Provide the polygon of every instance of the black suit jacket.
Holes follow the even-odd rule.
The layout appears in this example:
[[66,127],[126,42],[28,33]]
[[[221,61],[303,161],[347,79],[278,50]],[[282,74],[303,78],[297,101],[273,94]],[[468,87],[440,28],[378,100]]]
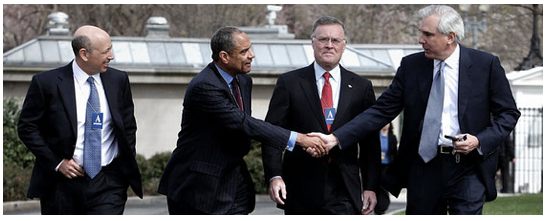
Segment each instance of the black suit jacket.
[[[328,133],[317,88],[313,64],[306,67],[286,73],[279,77],[271,99],[266,121],[294,131],[298,131],[303,133],[314,132]],[[313,158],[297,145],[292,152],[286,150],[282,159],[282,150],[264,144],[263,153],[264,172],[267,183],[273,176],[282,176],[287,186],[287,196],[286,207],[296,207],[303,205],[307,208],[318,208],[325,203],[324,194],[328,164],[324,158]],[[379,186],[380,164],[380,150],[378,134],[359,139],[360,151],[358,156],[358,148],[356,143],[346,146],[341,152],[337,146],[330,153],[331,161],[341,174],[343,184],[350,195],[355,208],[362,208],[361,190],[374,190]],[[371,82],[340,66],[341,72],[341,78],[339,100],[333,125],[333,129],[338,128],[369,107],[375,102],[375,96]],[[359,177],[362,171],[362,183]]]
[[[177,147],[173,152],[161,179],[158,192],[165,195],[174,202],[180,202],[202,212],[214,214],[224,214],[230,209],[234,202],[238,183],[235,179],[234,169],[240,166],[244,167],[242,176],[246,177],[246,185],[253,186],[251,179],[243,159],[250,149],[250,139],[252,138],[271,143],[275,146],[284,148],[289,140],[289,131],[251,117],[251,96],[252,80],[247,74],[238,74],[241,93],[244,105],[244,112],[239,110],[227,84],[221,76],[213,63],[211,63],[195,77],[189,84],[184,98],[181,129],[178,135]],[[254,195],[253,189],[250,194]]]
[[[62,175],[54,170],[63,159],[72,159],[74,153],[77,133],[76,103],[72,63],[65,66],[38,74],[33,77],[22,108],[18,126],[18,133],[21,140],[36,157],[28,193],[29,198],[39,197],[51,191],[58,180],[54,178]],[[119,175],[125,177],[135,193],[142,198],[141,176],[135,159],[136,151],[135,147],[136,139],[136,122],[134,116],[134,108],[129,81],[127,73],[109,67],[108,70],[100,75],[112,117],[113,127],[115,137],[118,142],[119,152],[118,158],[121,162],[123,174]]]
[[[494,180],[498,155],[497,147],[514,128],[520,115],[513,98],[507,78],[498,58],[490,54],[460,46],[460,51],[458,101],[458,118],[461,132],[472,134],[478,138],[483,155],[478,157],[476,164],[478,169],[477,173],[486,188],[486,201],[496,199],[496,190]],[[432,83],[433,60],[425,58],[423,51],[403,58],[400,66],[392,83],[372,107],[341,128],[333,132],[342,146],[354,143],[361,137],[381,127],[396,117],[404,109],[402,135],[398,155],[391,169],[387,174],[386,184],[390,192],[397,196],[401,188],[407,187],[408,172],[411,162],[419,160],[418,149],[428,97]],[[471,154],[479,155],[475,149]]]

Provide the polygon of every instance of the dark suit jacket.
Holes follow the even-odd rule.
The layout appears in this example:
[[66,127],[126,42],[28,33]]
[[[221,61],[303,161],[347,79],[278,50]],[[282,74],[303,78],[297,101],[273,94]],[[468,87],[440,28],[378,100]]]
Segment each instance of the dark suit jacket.
[[[72,159],[74,153],[77,134],[77,125],[75,91],[73,76],[72,63],[65,66],[38,74],[33,77],[21,111],[18,127],[19,137],[29,150],[36,156],[36,160],[31,179],[28,194],[29,198],[39,197],[51,191],[57,182],[56,177],[62,175],[54,170],[63,159]],[[119,174],[125,177],[135,193],[142,198],[141,176],[135,159],[136,151],[135,147],[136,139],[136,122],[134,116],[134,107],[127,73],[109,67],[106,72],[100,74],[106,96],[112,117],[114,134],[118,142],[119,152],[118,157],[122,165],[123,174]]]
[[[316,82],[313,64],[306,67],[286,73],[279,77],[270,104],[266,119],[267,121],[285,128],[303,133],[314,132],[328,133],[323,114]],[[301,205],[311,208],[318,208],[325,203],[324,198],[325,179],[328,167],[327,159],[322,158],[318,159],[310,156],[297,145],[292,152],[286,150],[282,159],[282,151],[264,144],[263,153],[265,176],[267,182],[274,176],[282,176],[287,186],[287,207]],[[378,134],[376,133],[358,140],[361,148],[360,157],[357,153],[358,148],[356,143],[349,145],[340,151],[338,147],[331,151],[332,162],[341,174],[345,188],[350,194],[355,208],[362,208],[361,189],[368,190],[374,190],[379,186],[380,164],[380,150]],[[333,129],[338,128],[369,107],[375,102],[375,96],[371,82],[340,66],[341,72],[341,78],[339,100],[333,125]],[[359,173],[362,172],[363,183],[360,180]]]
[[[497,57],[487,53],[460,46],[459,80],[458,103],[458,118],[461,132],[472,134],[478,138],[483,155],[476,162],[478,175],[486,188],[486,200],[490,201],[496,198],[496,190],[494,181],[497,158],[497,147],[513,129],[520,115],[513,98],[508,81]],[[354,143],[361,137],[381,127],[396,117],[404,109],[402,137],[397,158],[388,174],[387,187],[396,197],[399,193],[400,189],[407,186],[408,172],[411,162],[419,160],[418,149],[428,97],[432,83],[433,60],[425,58],[423,51],[403,58],[400,66],[392,83],[372,107],[341,128],[333,132],[342,146]],[[471,153],[478,155],[477,150]]]
[[174,202],[180,202],[206,213],[217,214],[224,214],[230,209],[235,200],[237,185],[233,172],[236,167],[243,166],[243,176],[246,177],[247,185],[253,186],[251,179],[243,159],[250,149],[250,139],[254,138],[266,142],[271,142],[274,146],[285,147],[289,138],[289,131],[251,117],[251,94],[252,80],[247,74],[238,74],[241,93],[244,105],[244,112],[239,110],[227,84],[221,76],[213,63],[211,63],[195,77],[189,84],[184,98],[181,129],[178,135],[177,147],[173,152],[161,179],[158,192],[165,195]]

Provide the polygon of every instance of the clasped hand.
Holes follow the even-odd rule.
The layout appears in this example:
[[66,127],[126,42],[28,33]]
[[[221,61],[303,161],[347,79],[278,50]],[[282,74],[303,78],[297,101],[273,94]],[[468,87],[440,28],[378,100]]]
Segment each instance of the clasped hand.
[[304,134],[298,134],[296,143],[304,149],[307,153],[316,158],[321,157],[327,155],[332,148],[338,144],[337,138],[333,134],[328,135],[316,132],[312,133]]

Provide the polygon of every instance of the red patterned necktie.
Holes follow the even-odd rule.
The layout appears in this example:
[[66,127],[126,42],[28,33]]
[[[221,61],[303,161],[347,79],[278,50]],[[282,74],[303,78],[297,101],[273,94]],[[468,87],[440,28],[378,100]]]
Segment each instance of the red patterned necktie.
[[243,111],[244,111],[244,108],[242,98],[240,93],[240,89],[237,78],[234,78],[232,81],[232,92],[238,105],[240,110]]
[[[321,104],[324,115],[326,119],[327,117],[326,109],[328,109],[333,107],[332,90],[330,82],[329,83],[330,73],[326,71],[323,75],[324,79],[325,79],[323,88],[322,89]],[[331,124],[327,124],[328,133],[329,132],[331,132]]]

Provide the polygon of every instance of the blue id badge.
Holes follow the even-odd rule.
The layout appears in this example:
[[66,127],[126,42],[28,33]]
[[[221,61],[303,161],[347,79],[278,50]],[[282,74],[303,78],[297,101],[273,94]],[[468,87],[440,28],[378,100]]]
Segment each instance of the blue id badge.
[[92,113],[92,121],[91,128],[94,129],[102,129],[103,127],[103,113],[99,112],[99,113],[94,112],[96,113]]
[[335,117],[336,112],[335,108],[326,108],[328,109],[324,109],[324,113],[326,124],[329,125],[333,124]]

